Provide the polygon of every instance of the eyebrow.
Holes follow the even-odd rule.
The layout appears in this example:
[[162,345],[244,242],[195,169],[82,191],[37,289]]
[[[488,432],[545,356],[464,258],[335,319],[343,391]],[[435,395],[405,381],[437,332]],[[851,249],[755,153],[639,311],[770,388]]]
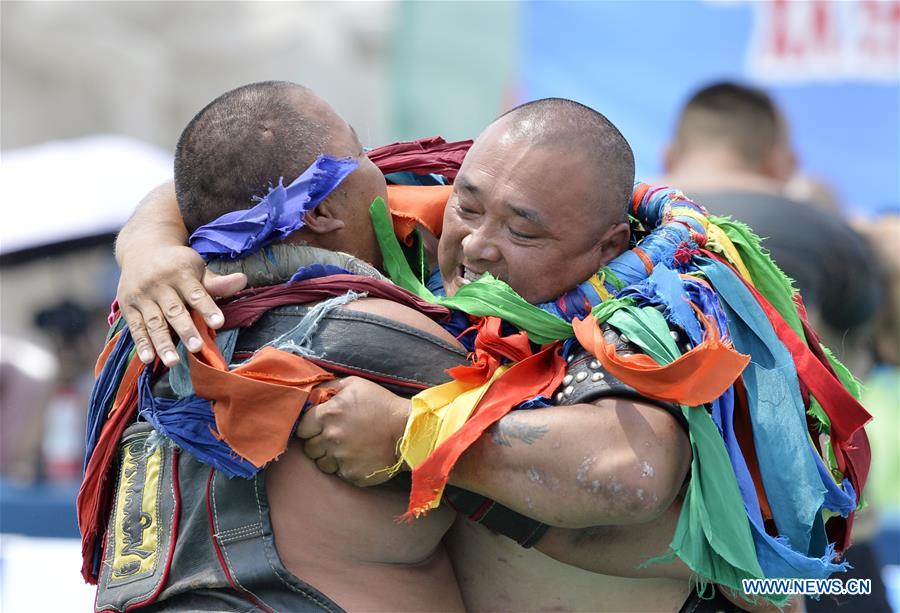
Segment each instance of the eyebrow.
[[545,228],[546,226],[541,216],[537,212],[514,205],[510,203],[506,203],[506,206],[515,214],[534,224]]
[[[506,202],[505,206],[510,209],[513,213],[542,228],[547,228],[547,225],[541,216],[536,211]],[[455,179],[454,186],[459,187],[467,193],[477,197],[481,192],[481,188],[471,182],[465,177],[461,175]]]
[[466,177],[462,176],[458,176],[454,182],[454,186],[458,186],[467,192],[473,195],[477,195],[481,192],[480,188],[475,185],[469,181]]

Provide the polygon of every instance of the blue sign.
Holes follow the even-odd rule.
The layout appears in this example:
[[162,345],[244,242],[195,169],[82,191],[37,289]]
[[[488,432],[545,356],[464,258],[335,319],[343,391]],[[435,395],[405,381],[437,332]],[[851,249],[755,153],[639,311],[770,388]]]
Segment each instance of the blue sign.
[[671,137],[680,108],[694,91],[716,80],[732,80],[760,86],[770,93],[787,117],[801,172],[828,181],[847,210],[872,213],[900,205],[900,1],[830,2],[826,0],[753,2],[746,0],[685,0],[649,2],[528,2],[521,4],[522,48],[519,82],[523,99],[559,96],[575,99],[604,113],[620,128],[636,152],[639,179],[660,177],[663,149]]

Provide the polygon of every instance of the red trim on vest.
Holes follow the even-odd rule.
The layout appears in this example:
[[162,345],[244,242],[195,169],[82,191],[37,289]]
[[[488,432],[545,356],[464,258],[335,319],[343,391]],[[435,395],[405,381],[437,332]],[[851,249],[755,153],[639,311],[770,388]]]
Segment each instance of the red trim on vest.
[[253,604],[263,610],[268,612],[275,613],[275,611],[263,603],[254,595],[237,584],[230,571],[225,560],[218,542],[211,501],[211,488],[215,473],[215,469],[211,469],[207,484],[206,496],[207,508],[211,539],[215,549],[217,557],[225,575],[233,589]]
[[179,449],[174,449],[172,455],[172,480],[174,499],[174,505],[169,550],[162,576],[158,585],[154,592],[145,600],[126,606],[126,612],[144,607],[155,602],[158,597],[165,587],[171,567],[177,542],[177,538],[180,519],[180,504],[181,506],[178,466]]

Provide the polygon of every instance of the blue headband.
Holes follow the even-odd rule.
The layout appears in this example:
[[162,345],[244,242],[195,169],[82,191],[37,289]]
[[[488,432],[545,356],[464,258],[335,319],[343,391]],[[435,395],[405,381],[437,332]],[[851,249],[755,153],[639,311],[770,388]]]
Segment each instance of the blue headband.
[[190,246],[207,259],[237,259],[252,254],[268,244],[283,239],[305,225],[305,215],[322,201],[352,172],[358,167],[358,162],[352,158],[340,159],[321,154],[312,165],[287,187],[283,187],[283,177],[279,179],[278,185],[270,189],[269,193],[250,209],[230,212],[198,228],[189,239]]

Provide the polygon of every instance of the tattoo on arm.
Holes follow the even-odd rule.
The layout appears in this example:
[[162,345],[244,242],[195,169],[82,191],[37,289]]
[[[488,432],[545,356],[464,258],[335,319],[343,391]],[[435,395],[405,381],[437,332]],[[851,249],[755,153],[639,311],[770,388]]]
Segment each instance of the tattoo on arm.
[[492,440],[495,444],[502,446],[511,447],[514,439],[519,440],[529,445],[533,444],[537,440],[542,438],[548,431],[548,426],[540,424],[531,424],[523,423],[507,417],[493,425],[490,429]]

